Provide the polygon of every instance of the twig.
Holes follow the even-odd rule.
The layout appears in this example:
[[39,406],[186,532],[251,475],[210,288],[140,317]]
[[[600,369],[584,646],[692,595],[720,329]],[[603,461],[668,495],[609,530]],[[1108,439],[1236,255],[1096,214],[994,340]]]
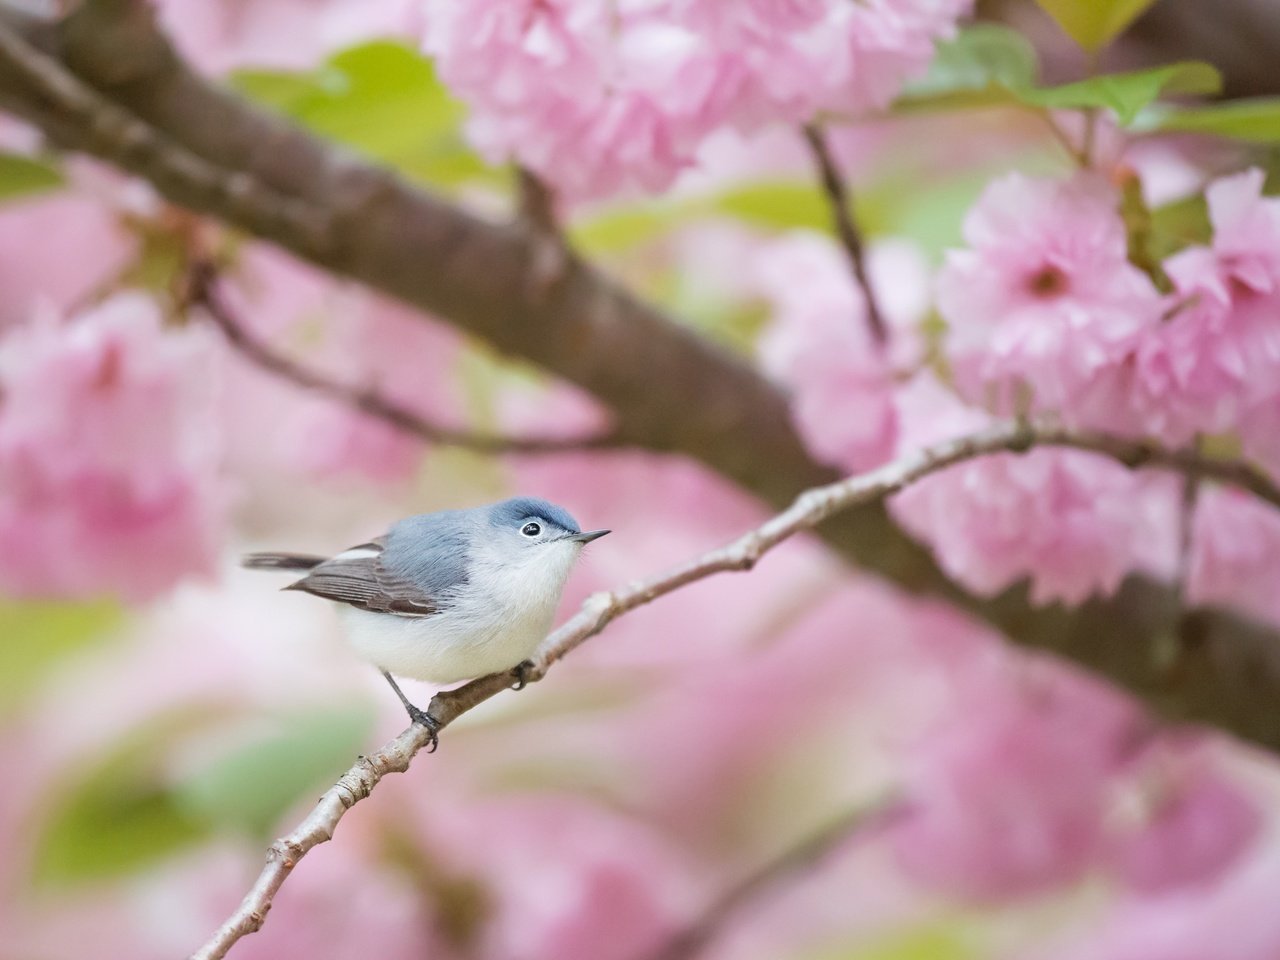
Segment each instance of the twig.
[[517,201],[519,218],[532,234],[533,250],[529,270],[529,294],[539,302],[546,300],[556,286],[566,275],[570,265],[570,249],[558,222],[555,207],[555,197],[551,188],[533,172],[524,166],[517,166]]
[[688,927],[674,936],[657,950],[645,956],[645,960],[690,960],[702,952],[744,908],[784,880],[799,872],[819,867],[847,841],[855,837],[861,842],[892,822],[903,811],[898,805],[882,805],[868,809],[861,807],[851,811],[766,863],[725,892]]
[[[442,730],[462,714],[522,680],[530,683],[540,680],[553,665],[620,616],[676,590],[720,572],[750,570],[763,555],[800,532],[814,528],[837,512],[884,498],[933,473],[966,460],[998,452],[1023,452],[1042,445],[1072,447],[1104,454],[1129,467],[1166,467],[1242,487],[1280,507],[1280,490],[1262,473],[1244,464],[1208,459],[1193,451],[1167,451],[1154,446],[1101,435],[1077,434],[1017,421],[916,451],[881,468],[803,493],[786,510],[727,545],[704,554],[661,575],[589,597],[577,613],[549,636],[528,668],[484,677],[434,696],[427,709]],[[295,831],[270,846],[266,866],[246,898],[213,938],[193,955],[193,960],[220,960],[238,939],[260,928],[274,896],[299,859],[318,844],[330,839],[341,817],[389,772],[404,772],[413,756],[431,740],[424,727],[412,726],[372,756],[360,758]]]
[[807,123],[802,128],[803,135],[817,167],[822,187],[830,206],[835,228],[850,265],[853,276],[864,296],[867,323],[875,343],[880,346],[887,342],[888,329],[873,289],[867,269],[864,244],[854,219],[848,190],[822,129],[817,123]]
[[189,304],[201,307],[235,349],[254,364],[294,384],[355,408],[400,430],[432,443],[459,447],[485,453],[549,454],[596,449],[617,446],[618,441],[611,433],[579,438],[523,438],[478,434],[439,425],[371,389],[345,384],[302,366],[255,337],[238,320],[220,294],[215,267],[206,261],[196,261],[188,269],[186,299]]

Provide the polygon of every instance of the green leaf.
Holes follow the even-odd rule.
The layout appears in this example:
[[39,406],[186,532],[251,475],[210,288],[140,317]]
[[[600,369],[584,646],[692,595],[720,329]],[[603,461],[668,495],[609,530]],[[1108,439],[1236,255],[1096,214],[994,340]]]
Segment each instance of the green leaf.
[[1086,80],[1050,88],[1025,88],[1012,91],[1022,102],[1048,109],[1073,109],[1104,108],[1113,111],[1122,125],[1132,124],[1139,112],[1165,93],[1218,93],[1221,88],[1221,75],[1211,64],[1195,61],[1186,61],[1147,70],[1097,76]]
[[980,23],[962,29],[953,40],[940,43],[927,75],[908,86],[894,106],[901,111],[989,105],[1011,102],[1010,90],[1034,87],[1039,72],[1035,49],[1026,38],[1016,30],[998,24]]
[[823,950],[806,956],[804,960],[971,960],[978,955],[968,936],[959,927],[934,925],[926,928],[892,935],[868,946],[864,944]]
[[32,158],[15,154],[0,152],[0,201],[58,189],[64,182],[62,175],[54,166]]
[[1109,44],[1140,14],[1156,0],[1036,0],[1039,4],[1077,44],[1089,51],[1095,51]]
[[1155,116],[1150,128],[1158,131],[1193,132],[1253,143],[1271,143],[1280,141],[1280,96],[1236,100],[1196,107],[1168,107]]
[[164,766],[170,750],[179,739],[213,719],[213,712],[187,710],[154,717],[147,726],[131,733],[76,773],[75,779],[56,790],[47,819],[40,827],[32,867],[33,882],[42,886],[63,887],[108,879],[139,870],[207,837],[208,825],[179,807],[164,780]]
[[292,714],[282,719],[278,730],[224,754],[174,790],[178,809],[195,821],[246,831],[256,837],[265,837],[292,806],[332,783],[350,764],[371,733],[374,718],[371,711],[364,707],[343,709],[328,708]]
[[0,704],[15,705],[36,686],[45,673],[63,659],[90,646],[117,626],[121,619],[121,609],[113,602],[71,603],[44,601],[21,602],[0,600]]
[[432,62],[407,45],[392,41],[373,41],[339,52],[313,72],[246,70],[232,74],[231,82],[241,93],[295,120],[315,132],[345,144],[412,177],[444,186],[479,178],[501,178],[466,146],[460,132],[466,110],[437,79]]
[[1207,204],[1202,193],[1154,209],[1151,214],[1150,252],[1159,262],[1190,245],[1208,245],[1212,236],[1212,227],[1209,220]]

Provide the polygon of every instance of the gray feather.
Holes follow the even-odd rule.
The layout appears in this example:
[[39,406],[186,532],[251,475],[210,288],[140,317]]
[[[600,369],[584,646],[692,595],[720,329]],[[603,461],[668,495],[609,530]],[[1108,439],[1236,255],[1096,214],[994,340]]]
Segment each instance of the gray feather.
[[371,611],[413,617],[429,616],[448,606],[455,589],[466,582],[466,560],[472,537],[478,524],[476,511],[446,511],[412,517],[395,524],[387,535],[347,551],[368,551],[374,555],[351,557],[339,556],[319,564],[307,576],[286,588],[306,592]]
[[241,558],[241,565],[247,569],[272,570],[309,570],[322,564],[327,559],[321,556],[286,553],[275,553],[268,552],[248,554]]

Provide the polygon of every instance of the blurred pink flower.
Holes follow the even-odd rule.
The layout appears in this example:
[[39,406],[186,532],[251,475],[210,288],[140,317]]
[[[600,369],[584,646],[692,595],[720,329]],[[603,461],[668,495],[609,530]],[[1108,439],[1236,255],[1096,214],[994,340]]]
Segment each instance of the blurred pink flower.
[[631,960],[654,949],[684,921],[691,888],[688,868],[680,854],[649,826],[575,796],[530,794],[499,799],[473,798],[442,810],[429,803],[416,808],[432,855],[438,854],[455,870],[474,878],[488,895],[491,908],[479,936],[479,956],[503,957],[507,960]]
[[712,132],[729,124],[748,131],[770,122],[804,120],[820,109],[858,112],[885,105],[906,78],[923,70],[933,55],[933,41],[954,31],[956,19],[970,7],[968,0],[881,0],[863,5],[830,0],[724,5],[697,0],[621,4],[611,9],[592,0],[521,0],[515,3],[469,0],[433,7],[427,17],[424,45],[438,60],[443,79],[473,107],[471,136],[495,163],[514,156],[572,197],[598,198],[635,185],[650,192],[665,189],[680,171],[693,166],[701,144]]
[[[919,318],[921,304],[897,295],[880,300],[891,326],[890,343],[882,350],[869,333],[864,294],[855,284],[842,251],[829,238],[813,233],[796,232],[765,246],[754,259],[758,287],[774,308],[772,321],[759,340],[758,349],[764,369],[792,391],[794,418],[808,445],[821,459],[850,471],[869,469],[891,456],[897,442],[898,420],[894,397],[895,365],[909,366],[918,358],[919,344],[908,328]],[[923,266],[908,250],[893,246],[868,259],[873,282],[878,291],[924,286],[928,280]]]
[[1276,588],[1280,573],[1280,510],[1238,489],[1213,487],[1200,490],[1194,518],[1191,563],[1187,588],[1188,598],[1192,603],[1234,606],[1252,615],[1280,623],[1280,597]]
[[1219,879],[1258,838],[1262,824],[1261,810],[1242,788],[1229,780],[1203,749],[1180,749],[1175,745],[1157,745],[1132,776],[1124,825],[1108,839],[1106,857],[1116,872],[1134,889],[1146,893],[1162,892],[1189,885],[1207,886]]
[[1032,956],[1057,960],[1259,960],[1272,960],[1280,955],[1280,912],[1274,909],[1275,891],[1280,878],[1280,845],[1273,842],[1260,847],[1217,883],[1181,887],[1162,895],[1136,897],[1120,903],[1110,914],[1076,937],[1069,946],[1048,952],[1036,951]]
[[84,192],[62,191],[43,196],[0,204],[0,330],[26,320],[41,303],[60,310],[72,309],[98,293],[124,269],[136,252],[136,243],[109,205]]
[[1101,370],[1123,360],[1144,330],[1157,323],[1162,302],[1152,283],[1127,260],[1125,228],[1118,214],[1116,193],[1096,177],[1081,174],[1067,181],[1037,180],[1011,173],[991,183],[965,220],[964,233],[969,248],[950,252],[938,280],[938,307],[948,324],[949,357],[961,390],[967,397],[1004,413],[1015,412],[1024,391],[1033,410],[1055,410],[1070,416],[1074,402]]
[[0,583],[12,593],[80,597],[112,592],[132,601],[153,598],[187,575],[211,573],[221,534],[223,499],[218,472],[221,443],[214,426],[217,371],[209,367],[210,340],[200,331],[164,332],[156,305],[140,294],[122,294],[64,324],[46,313],[8,334],[0,347],[0,538],[7,546],[0,556]]
[[963,692],[949,713],[909,756],[905,782],[906,815],[892,833],[892,843],[903,869],[920,884],[961,897],[984,899],[1030,894],[1073,880],[1093,864],[1102,846],[1106,790],[1127,753],[1140,716],[1135,707],[1100,685],[1045,661],[997,674]]
[[[1079,603],[1095,592],[1113,592],[1127,573],[1139,568],[1163,570],[1173,555],[1174,487],[1168,477],[1132,471],[1103,456],[1075,450],[1039,449],[1023,455],[995,454],[957,465],[916,483],[889,501],[893,514],[907,530],[930,545],[947,573],[978,594],[993,595],[1029,576],[1033,603]],[[904,452],[983,427],[989,420],[983,412],[963,406],[927,374],[900,394]]]
[[357,0],[161,0],[157,5],[162,25],[187,60],[206,72],[221,74],[236,68],[249,67],[298,70],[316,66],[325,54],[362,41],[388,36],[409,36],[417,32],[419,0],[380,0],[374,4]]

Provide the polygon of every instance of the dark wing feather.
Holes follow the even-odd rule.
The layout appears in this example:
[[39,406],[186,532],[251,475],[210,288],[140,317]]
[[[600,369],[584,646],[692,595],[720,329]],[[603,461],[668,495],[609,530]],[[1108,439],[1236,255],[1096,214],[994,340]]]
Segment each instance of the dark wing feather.
[[428,616],[439,611],[438,600],[419,587],[386,569],[382,555],[385,542],[381,539],[362,545],[352,550],[377,550],[376,555],[348,558],[336,557],[318,566],[305,577],[284,589],[301,591],[370,611],[412,617]]

